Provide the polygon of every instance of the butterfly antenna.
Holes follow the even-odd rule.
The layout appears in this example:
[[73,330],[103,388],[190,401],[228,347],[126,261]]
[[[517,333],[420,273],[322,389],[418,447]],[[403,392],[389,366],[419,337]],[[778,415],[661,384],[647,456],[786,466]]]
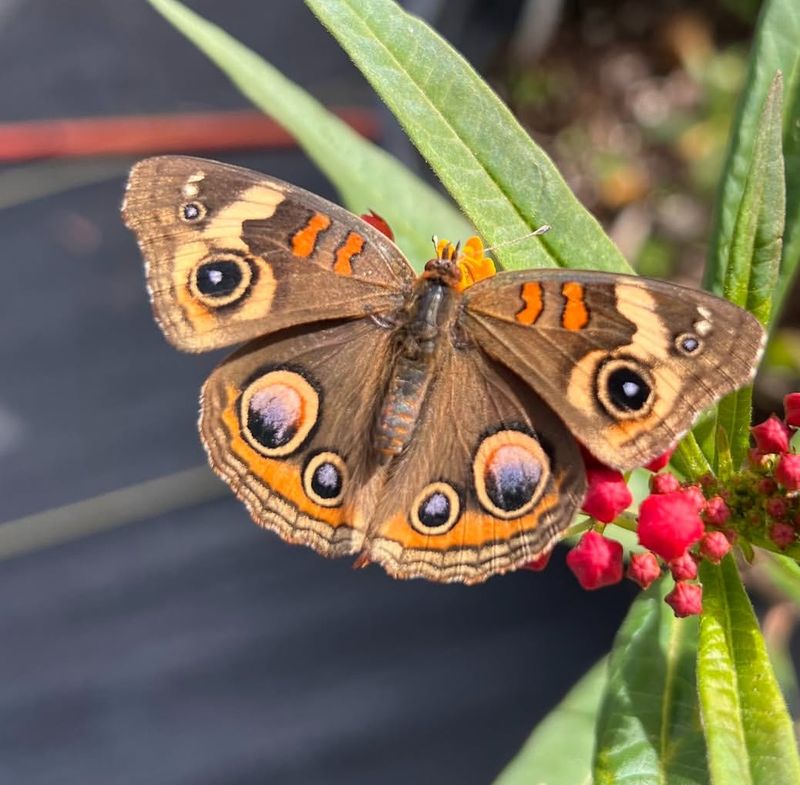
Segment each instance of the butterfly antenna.
[[522,236],[509,241],[500,243],[484,248],[484,252],[493,251],[499,248],[502,248],[522,242],[532,237],[543,235],[551,230],[551,225],[544,224],[538,228]]

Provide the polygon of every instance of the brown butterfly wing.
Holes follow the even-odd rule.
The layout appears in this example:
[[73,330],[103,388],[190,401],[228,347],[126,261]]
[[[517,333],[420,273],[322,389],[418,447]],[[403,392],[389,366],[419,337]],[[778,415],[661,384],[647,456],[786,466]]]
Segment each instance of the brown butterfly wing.
[[404,578],[423,577],[434,581],[475,583],[518,567],[549,550],[571,522],[586,491],[585,472],[578,445],[557,416],[523,382],[474,348],[447,345],[442,350],[441,361],[411,442],[391,466],[371,514],[364,554],[371,561],[379,562],[391,575]]
[[364,508],[369,506],[370,440],[378,392],[385,388],[391,349],[391,333],[369,320],[355,320],[314,329],[290,330],[252,342],[223,362],[211,375],[202,389],[200,432],[212,466],[247,506],[254,520],[290,542],[305,544],[330,557],[360,551],[366,531]]
[[465,292],[465,328],[487,353],[514,371],[556,411],[570,429],[602,462],[625,470],[648,462],[677,441],[705,407],[751,380],[764,344],[764,329],[750,313],[708,293],[663,282],[602,273],[552,270],[502,273],[478,284]]
[[397,247],[382,233],[342,208],[297,187],[242,168],[197,158],[164,155],[137,163],[130,175],[123,210],[124,221],[137,237],[146,261],[147,279],[156,319],[169,341],[182,350],[202,351],[237,343],[293,325],[392,311],[401,306],[416,276]]

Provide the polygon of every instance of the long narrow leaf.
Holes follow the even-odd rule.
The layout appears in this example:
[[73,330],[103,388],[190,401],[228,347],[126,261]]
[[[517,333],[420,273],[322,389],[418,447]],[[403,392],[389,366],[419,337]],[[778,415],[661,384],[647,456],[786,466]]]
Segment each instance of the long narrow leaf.
[[561,266],[630,272],[629,266],[596,221],[575,198],[546,154],[536,145],[507,108],[464,59],[424,22],[406,13],[393,0],[306,0],[307,4],[340,43],[396,116],[434,171],[490,245],[518,240],[544,223],[552,226],[550,233],[498,249],[496,255],[503,266],[510,268]]
[[[765,102],[752,149],[752,157],[742,192],[733,232],[724,278],[723,293],[726,298],[751,312],[766,326],[769,322],[774,292],[780,265],[785,209],[785,186],[782,147],[782,79],[779,72],[774,78]],[[749,448],[752,388],[748,386],[728,396],[720,402],[717,415],[717,430],[723,429],[727,433],[733,467],[739,469]],[[720,469],[720,457],[718,453],[715,459],[715,469]]]
[[706,271],[706,285],[718,293],[722,292],[742,200],[751,167],[762,110],[776,72],[782,71],[786,80],[782,127],[786,168],[787,220],[780,279],[774,290],[776,304],[780,303],[788,287],[788,283],[800,260],[800,135],[798,131],[800,119],[800,4],[796,0],[765,0],[753,44],[747,81],[734,125],[718,201],[715,230]]
[[[373,208],[386,218],[395,233],[398,243],[414,263],[422,264],[431,254],[430,237],[435,232],[443,236],[461,240],[473,231],[462,216],[449,202],[390,155],[361,137],[301,88],[289,80],[273,67],[218,27],[207,21],[175,0],[149,0],[151,4],[225,72],[243,94],[292,133],[306,152],[335,185],[348,208],[359,214]],[[264,16],[276,13],[276,8],[264,5]]]
[[705,761],[705,744],[700,724],[695,683],[695,655],[698,627],[696,618],[677,620],[663,600],[665,584],[663,580],[635,601],[617,636],[610,659],[608,684],[598,717],[594,771],[594,785],[650,785],[655,782],[673,785],[698,785],[709,782]]
[[776,785],[780,783],[800,783],[800,764],[791,720],[775,677],[757,621],[732,557],[728,555],[718,567],[703,561],[701,574],[704,590],[704,609],[701,619],[698,659],[698,682],[702,717],[708,748],[708,759],[714,785]]
[[606,682],[607,662],[603,659],[588,671],[557,706],[535,729],[522,749],[495,781],[494,785],[581,785],[591,782],[591,766],[596,716]]

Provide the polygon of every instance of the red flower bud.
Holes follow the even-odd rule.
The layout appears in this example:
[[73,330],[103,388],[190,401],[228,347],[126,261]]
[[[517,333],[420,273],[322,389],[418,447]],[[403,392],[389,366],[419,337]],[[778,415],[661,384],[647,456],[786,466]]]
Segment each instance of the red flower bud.
[[679,490],[680,486],[680,482],[671,472],[666,472],[661,474],[657,474],[650,477],[650,491],[654,494],[663,494],[673,492]]
[[759,493],[765,496],[771,496],[777,489],[777,485],[772,478],[765,477],[759,480],[757,488],[758,488]]
[[589,486],[582,505],[582,510],[598,520],[607,523],[612,521],[632,503],[632,495],[621,473],[608,467],[602,466],[586,467],[586,473]]
[[773,497],[766,500],[765,508],[769,516],[775,519],[781,519],[787,514],[787,504],[785,499],[781,497]]
[[394,240],[393,232],[387,222],[379,215],[372,210],[367,214],[363,214],[360,216],[363,220],[371,225],[387,236],[390,240]]
[[684,582],[677,582],[674,589],[665,597],[665,601],[671,606],[676,617],[682,618],[692,615],[699,615],[702,611],[702,586]]
[[669,567],[673,577],[676,581],[687,580],[694,580],[697,576],[697,564],[691,554],[687,551],[681,556],[669,562]]
[[553,551],[551,550],[524,565],[523,568],[532,571],[543,571],[547,566]]
[[657,472],[661,469],[667,466],[675,450],[674,446],[645,465],[645,468],[652,472]]
[[751,432],[756,442],[757,448],[761,453],[783,453],[788,450],[790,434],[789,428],[773,414],[765,421],[751,428]]
[[751,466],[756,469],[767,468],[769,464],[769,457],[756,448],[750,448],[748,451],[748,461]]
[[701,540],[700,547],[700,553],[711,563],[718,564],[721,560],[731,549],[731,543],[725,533],[718,531],[712,531],[705,534]]
[[699,512],[705,508],[706,500],[701,488],[696,485],[692,485],[685,488],[682,492],[694,503],[697,510]]
[[800,392],[787,394],[784,398],[785,421],[787,425],[796,428],[800,428]]
[[730,518],[730,511],[726,503],[722,497],[718,495],[707,500],[703,513],[704,520],[709,524],[715,526],[723,526]]
[[639,513],[638,534],[639,541],[642,546],[654,552],[668,562],[681,556],[690,547],[703,536],[704,527],[698,513],[698,507],[695,499],[684,490],[660,495],[650,496],[642,502]]
[[613,541],[604,537],[594,530],[589,530],[583,536],[577,545],[567,554],[566,561],[568,566],[576,576],[580,584],[584,589],[591,590],[617,583],[622,579],[623,569],[623,547],[619,542]]
[[800,455],[791,453],[787,453],[782,455],[775,470],[775,477],[782,486],[788,490],[792,491],[800,489]]
[[654,554],[649,551],[632,554],[625,576],[632,580],[645,590],[660,576],[661,572],[660,566]]
[[784,549],[792,545],[795,540],[795,531],[794,527],[787,523],[783,522],[776,522],[769,527],[769,537],[779,548]]

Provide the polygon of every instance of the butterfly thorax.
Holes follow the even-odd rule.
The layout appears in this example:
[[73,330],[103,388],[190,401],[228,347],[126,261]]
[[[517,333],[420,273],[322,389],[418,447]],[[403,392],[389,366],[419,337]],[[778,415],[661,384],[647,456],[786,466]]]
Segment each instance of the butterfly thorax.
[[456,288],[461,274],[453,260],[437,258],[429,261],[415,288],[414,295],[397,328],[395,336],[396,350],[395,357],[376,422],[373,445],[381,460],[387,462],[403,452],[413,436],[429,387],[436,373],[439,351],[444,340],[450,340],[457,313],[457,305],[461,297]]

